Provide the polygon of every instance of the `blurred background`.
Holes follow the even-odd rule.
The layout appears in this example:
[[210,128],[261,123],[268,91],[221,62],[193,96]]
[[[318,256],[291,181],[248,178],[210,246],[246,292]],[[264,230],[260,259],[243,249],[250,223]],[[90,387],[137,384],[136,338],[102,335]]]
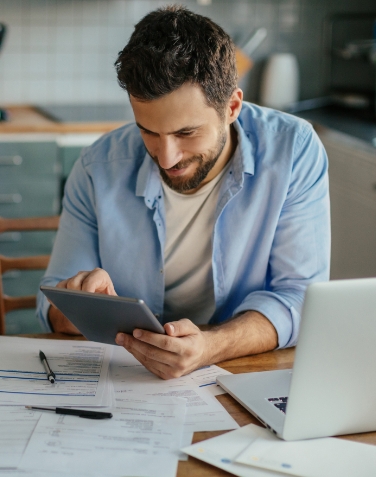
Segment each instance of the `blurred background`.
[[[113,65],[118,52],[127,42],[135,24],[149,11],[167,3],[155,0],[0,0],[0,21],[7,24],[8,30],[0,58],[0,100],[7,103],[112,102],[124,99],[124,95],[117,85]],[[258,28],[266,28],[267,36],[253,53],[254,67],[242,82],[248,100],[254,101],[258,99],[262,69],[269,55],[276,52],[289,52],[297,56],[300,74],[300,99],[306,99],[322,95],[327,92],[329,80],[330,57],[327,53],[326,28],[331,16],[339,13],[358,14],[376,10],[374,0],[218,0],[204,1],[189,0],[180,2],[196,12],[208,16],[221,25],[232,37],[238,45],[243,45]]]

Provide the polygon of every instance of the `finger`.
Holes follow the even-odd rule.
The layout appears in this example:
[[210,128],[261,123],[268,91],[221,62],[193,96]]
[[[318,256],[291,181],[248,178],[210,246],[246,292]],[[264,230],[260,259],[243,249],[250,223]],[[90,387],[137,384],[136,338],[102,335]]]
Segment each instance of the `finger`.
[[94,293],[102,293],[110,295],[117,296],[111,279],[106,271],[99,268],[97,268],[91,271],[80,271],[74,276],[64,281],[60,282],[59,286],[65,288],[77,290],[81,290]]
[[56,286],[56,287],[61,288],[67,288],[67,286],[66,286],[69,279],[67,279],[60,281]]
[[82,285],[82,290],[90,292],[94,292],[117,296],[111,279],[109,275],[104,269],[96,268],[83,278]]
[[170,379],[178,376],[173,376],[171,367],[162,363],[154,362],[148,359],[140,353],[135,350],[132,354],[142,365],[152,373],[161,378],[165,380]]
[[116,339],[116,343],[125,347],[128,351],[132,353],[136,352],[140,354],[149,361],[153,361],[175,367],[178,360],[178,355],[174,353],[143,342],[129,335],[121,333],[118,333]]
[[166,351],[173,353],[180,354],[182,350],[182,345],[181,341],[174,337],[164,334],[156,333],[144,330],[138,329],[133,330],[133,337],[137,339],[140,342],[146,343],[153,346]]
[[65,288],[75,290],[82,290],[82,284],[84,280],[91,272],[92,271],[81,271],[76,274],[76,275],[65,280]]
[[178,337],[185,336],[193,334],[197,334],[200,330],[191,320],[184,318],[177,321],[166,323],[164,326],[166,333],[170,336]]

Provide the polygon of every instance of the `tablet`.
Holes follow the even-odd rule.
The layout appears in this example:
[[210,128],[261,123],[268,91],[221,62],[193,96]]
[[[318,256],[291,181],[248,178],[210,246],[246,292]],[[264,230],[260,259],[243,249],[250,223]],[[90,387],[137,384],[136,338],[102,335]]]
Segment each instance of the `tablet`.
[[131,334],[135,328],[146,330],[158,333],[164,334],[165,330],[156,317],[142,300],[138,299],[107,295],[47,286],[41,286],[40,289],[53,304],[73,323],[88,340],[115,345],[116,333],[121,332]]

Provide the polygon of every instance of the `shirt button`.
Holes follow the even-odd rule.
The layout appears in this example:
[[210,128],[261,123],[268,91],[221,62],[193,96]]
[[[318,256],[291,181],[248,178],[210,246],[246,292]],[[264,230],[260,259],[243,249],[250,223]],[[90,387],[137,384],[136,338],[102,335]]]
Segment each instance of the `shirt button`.
[[160,269],[160,273],[163,274],[163,269]]

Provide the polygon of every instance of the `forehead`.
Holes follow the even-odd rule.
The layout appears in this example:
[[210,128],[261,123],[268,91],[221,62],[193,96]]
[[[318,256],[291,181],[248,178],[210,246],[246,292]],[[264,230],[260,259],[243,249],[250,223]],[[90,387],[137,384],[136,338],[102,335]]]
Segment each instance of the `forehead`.
[[180,88],[169,94],[157,99],[149,101],[142,101],[130,96],[131,103],[134,113],[136,121],[148,130],[161,133],[171,131],[178,130],[188,126],[201,126],[207,124],[217,124],[219,121],[218,115],[215,109],[207,105],[202,90],[198,85],[188,84],[184,84]]

